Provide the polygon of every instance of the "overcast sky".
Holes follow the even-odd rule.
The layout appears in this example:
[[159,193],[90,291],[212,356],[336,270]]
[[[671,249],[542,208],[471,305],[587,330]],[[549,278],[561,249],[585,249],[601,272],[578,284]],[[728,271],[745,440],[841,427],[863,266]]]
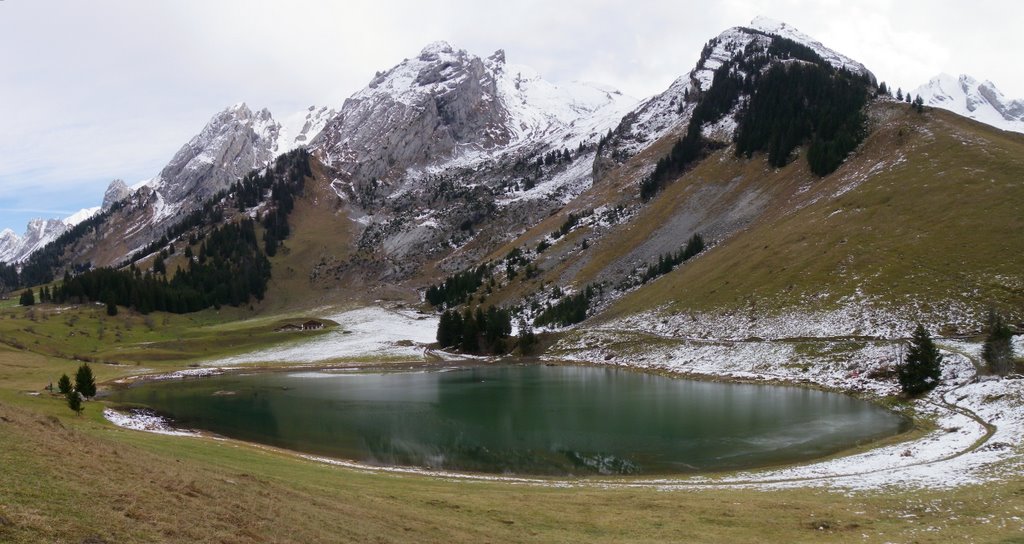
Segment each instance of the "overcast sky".
[[756,0],[506,1],[500,2],[407,0],[344,1],[318,0],[0,0],[0,205],[0,226],[21,233],[30,217],[62,217],[81,208],[98,205],[108,181],[120,177],[130,184],[154,176],[179,148],[216,112],[238,101],[270,109],[280,119],[312,104],[338,106],[376,73],[417,54],[424,44],[440,39],[483,56],[504,48],[510,63],[531,65],[551,81],[585,80],[608,84],[639,98],[658,93],[695,65],[702,44],[728,27],[747,24],[757,14],[784,21],[834,49],[860,61],[893,87],[913,88],[941,72],[991,79],[1009,97],[1024,97],[1021,34],[1024,6],[1019,0],[958,2],[906,0]]

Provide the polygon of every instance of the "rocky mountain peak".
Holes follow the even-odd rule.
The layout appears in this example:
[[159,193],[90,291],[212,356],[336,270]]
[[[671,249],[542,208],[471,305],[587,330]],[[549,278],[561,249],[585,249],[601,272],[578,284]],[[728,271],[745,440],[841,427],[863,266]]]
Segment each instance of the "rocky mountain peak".
[[328,162],[359,181],[388,177],[390,173],[453,155],[460,145],[471,144],[485,149],[509,142],[512,133],[506,128],[506,114],[498,97],[494,74],[479,57],[444,42],[435,42],[424,48],[417,57],[405,60],[389,70],[377,74],[367,87],[346,100],[337,116],[329,123],[310,146]]
[[546,81],[530,68],[507,64],[505,52],[499,49],[485,59],[444,42],[435,42],[425,47],[417,57],[405,60],[389,70],[377,73],[369,85],[346,100],[340,111],[310,146],[323,160],[351,178],[357,184],[377,179],[396,180],[410,168],[441,164],[465,155],[490,156],[518,146],[539,145],[575,146],[585,140],[595,141],[636,102],[613,89],[584,84],[555,85]]
[[863,64],[854,60],[823,45],[818,41],[786,23],[762,16],[757,16],[751,22],[749,28],[762,32],[783,37],[809,47],[834,67],[838,69],[845,69],[856,74],[867,74],[873,79],[875,78]]
[[104,211],[109,210],[111,206],[127,197],[131,194],[131,191],[125,182],[120,179],[115,179],[110,183],[105,191],[101,207]]
[[280,127],[266,108],[254,113],[244,102],[227,108],[214,116],[198,135],[194,137],[180,149],[160,173],[155,186],[165,202],[174,205],[186,201],[197,204],[223,189],[252,169],[264,166],[274,158]]

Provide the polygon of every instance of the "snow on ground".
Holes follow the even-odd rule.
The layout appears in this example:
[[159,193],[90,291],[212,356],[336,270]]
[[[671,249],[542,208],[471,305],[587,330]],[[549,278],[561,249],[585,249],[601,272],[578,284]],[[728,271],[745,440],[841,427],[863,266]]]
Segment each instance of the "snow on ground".
[[421,360],[425,358],[426,345],[435,341],[438,318],[413,311],[368,307],[327,316],[325,318],[339,323],[338,329],[311,339],[236,356],[208,361],[203,365],[218,367],[257,363],[317,363],[343,359],[388,359]]
[[175,436],[198,436],[199,434],[194,431],[177,429],[172,426],[169,420],[148,410],[142,409],[133,409],[123,412],[107,408],[103,412],[103,417],[115,425],[125,428]]
[[[757,338],[769,340],[812,337],[868,336],[882,338],[909,337],[917,321],[948,325],[965,332],[973,331],[985,318],[968,306],[952,301],[938,310],[931,310],[920,304],[887,305],[876,299],[859,293],[839,300],[835,308],[811,312],[794,310],[770,314],[758,309],[739,310],[722,313],[673,313],[660,309],[633,315],[600,327],[612,330],[634,330],[676,338],[713,339],[730,341]],[[812,297],[805,297],[801,301],[805,307],[813,307],[817,301]]]

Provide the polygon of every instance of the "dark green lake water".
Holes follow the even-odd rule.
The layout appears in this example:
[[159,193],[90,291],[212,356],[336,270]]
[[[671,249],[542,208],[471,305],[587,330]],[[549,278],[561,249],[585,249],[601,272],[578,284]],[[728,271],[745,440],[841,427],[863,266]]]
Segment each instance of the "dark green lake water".
[[909,425],[904,418],[864,401],[843,395],[792,387],[704,382],[670,378],[611,368],[552,366],[499,366],[439,371],[371,373],[339,372],[276,372],[150,383],[115,392],[111,398],[118,403],[144,405],[174,419],[178,425],[211,431],[225,436],[376,465],[396,465],[494,473],[567,475],[600,474],[659,474],[748,468],[807,460],[901,432]]

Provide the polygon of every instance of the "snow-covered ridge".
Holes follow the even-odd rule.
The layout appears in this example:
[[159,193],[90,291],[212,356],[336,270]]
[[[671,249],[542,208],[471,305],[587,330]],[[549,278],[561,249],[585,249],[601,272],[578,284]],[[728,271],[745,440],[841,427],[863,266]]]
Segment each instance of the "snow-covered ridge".
[[863,64],[831,49],[789,25],[785,23],[762,16],[758,16],[751,21],[750,28],[785,38],[807,46],[837,69],[845,69],[856,74],[872,75]]
[[27,225],[25,233],[20,236],[10,229],[0,230],[0,262],[9,263],[19,263],[28,258],[31,254],[45,246],[76,225],[92,217],[100,211],[100,206],[80,210],[63,219],[32,219]]
[[971,76],[962,73],[958,78],[945,73],[934,77],[925,84],[909,92],[914,96],[920,96],[926,105],[948,110],[958,114],[1004,130],[1024,133],[1024,100],[1007,98],[991,81],[980,82]]

